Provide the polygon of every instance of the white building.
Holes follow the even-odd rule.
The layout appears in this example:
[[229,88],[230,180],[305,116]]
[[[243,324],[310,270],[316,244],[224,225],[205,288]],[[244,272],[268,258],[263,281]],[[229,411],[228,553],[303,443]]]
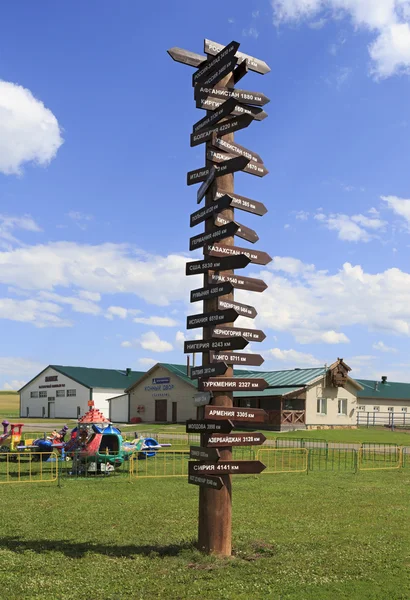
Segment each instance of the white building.
[[119,370],[50,365],[19,390],[20,396],[20,416],[25,417],[75,419],[89,410],[89,402],[93,400],[95,408],[99,409],[105,416],[109,416],[109,404],[106,399],[121,395],[145,373],[133,371],[131,369]]

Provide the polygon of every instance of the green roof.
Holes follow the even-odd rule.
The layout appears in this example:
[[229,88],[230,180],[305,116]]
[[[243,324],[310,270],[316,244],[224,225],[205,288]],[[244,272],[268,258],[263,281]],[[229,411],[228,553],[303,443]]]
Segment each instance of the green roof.
[[146,373],[144,372],[130,371],[127,376],[125,370],[104,369],[66,366],[56,365],[49,365],[55,370],[90,388],[103,388],[120,389],[124,390],[137,381]]
[[187,366],[183,365],[164,363],[158,363],[163,367],[168,370],[182,379],[187,383],[197,388],[197,380],[192,380],[187,374]]
[[357,392],[357,397],[360,398],[388,399],[393,400],[393,399],[400,400],[410,400],[410,383],[402,383],[385,381],[387,382],[385,383],[379,381],[371,380],[358,379],[356,380],[364,389]]

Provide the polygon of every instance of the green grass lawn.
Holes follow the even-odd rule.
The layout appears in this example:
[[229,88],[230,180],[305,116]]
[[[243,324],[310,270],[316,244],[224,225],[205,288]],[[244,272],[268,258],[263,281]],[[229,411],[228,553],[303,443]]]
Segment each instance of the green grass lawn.
[[160,598],[167,600],[250,600],[407,600],[410,596],[410,468],[399,471],[369,472],[356,475],[345,473],[320,473],[234,477],[233,530],[234,556],[229,559],[202,556],[193,546],[197,530],[197,488],[186,483],[185,478],[135,480],[129,484],[126,478],[64,480],[60,490],[55,484],[2,485],[1,489],[0,518],[0,565],[1,597],[10,600],[43,600],[46,596],[68,600],[110,600]]

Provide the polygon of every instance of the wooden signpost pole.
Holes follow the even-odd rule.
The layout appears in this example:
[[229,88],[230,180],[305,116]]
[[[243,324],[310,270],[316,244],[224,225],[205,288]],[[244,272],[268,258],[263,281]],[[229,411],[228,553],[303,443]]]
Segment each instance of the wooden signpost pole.
[[[199,488],[199,509],[198,542],[199,549],[208,553],[230,556],[232,549],[232,475],[222,475],[224,486],[219,490],[203,487]],[[224,190],[228,194],[234,192],[234,174],[230,173],[215,179],[205,198],[205,206],[208,207],[212,205],[218,191]],[[212,406],[233,407],[233,392],[214,392]],[[204,312],[218,310],[218,297],[204,301]],[[220,81],[219,87],[234,88],[233,72]],[[221,460],[232,460],[232,447],[221,448],[220,453]],[[234,211],[230,206],[220,214],[229,221],[234,221]],[[212,166],[212,162],[207,157],[208,152],[211,148],[211,140],[205,144],[205,158],[207,166]],[[234,237],[229,237],[221,240],[220,245],[227,246],[234,246]],[[205,221],[205,232],[214,229],[214,219],[210,218]],[[233,377],[233,369],[232,364],[228,364],[228,368],[222,377]],[[212,328],[204,328],[204,340],[212,337]],[[221,137],[228,142],[233,143],[235,134],[231,133]],[[209,435],[201,434],[201,446],[206,446]],[[213,272],[204,275],[204,286],[208,285]],[[209,353],[203,353],[203,365],[209,364]],[[234,291],[221,298],[225,300],[234,300]],[[207,115],[213,112],[207,111]]]

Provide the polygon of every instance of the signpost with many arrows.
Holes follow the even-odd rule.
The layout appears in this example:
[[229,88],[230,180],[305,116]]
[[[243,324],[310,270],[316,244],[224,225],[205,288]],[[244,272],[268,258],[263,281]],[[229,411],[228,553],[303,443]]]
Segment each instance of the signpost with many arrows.
[[263,203],[234,193],[234,174],[242,172],[264,177],[268,171],[258,153],[235,142],[233,133],[268,117],[263,107],[270,101],[264,93],[235,88],[235,84],[251,70],[262,75],[271,71],[265,61],[239,52],[239,43],[233,41],[224,46],[207,39],[203,42],[205,55],[174,47],[168,51],[173,60],[198,69],[192,74],[193,95],[197,107],[208,112],[193,125],[190,141],[191,147],[205,145],[205,165],[187,173],[187,185],[200,184],[197,194],[198,205],[205,198],[205,205],[190,215],[190,227],[204,223],[204,231],[190,238],[189,250],[203,249],[204,259],[186,263],[186,275],[204,274],[203,287],[191,291],[191,302],[203,301],[203,309],[187,317],[187,329],[203,328],[203,338],[184,342],[184,353],[202,354],[202,365],[192,368],[188,374],[198,382],[201,400],[197,402],[199,419],[186,421],[186,432],[202,434],[200,446],[191,448],[190,457],[199,461],[189,463],[189,483],[199,486],[199,514],[198,545],[201,550],[224,555],[231,555],[231,474],[261,473],[265,467],[260,461],[232,461],[232,446],[261,445],[265,439],[261,433],[231,434],[235,422],[254,424],[265,422],[266,414],[263,410],[233,407],[233,392],[262,391],[270,385],[261,377],[234,377],[233,365],[261,366],[264,358],[257,354],[234,352],[243,349],[250,342],[262,342],[266,337],[263,331],[232,326],[240,315],[253,320],[257,315],[255,308],[234,300],[234,289],[262,292],[268,287],[263,280],[235,274],[234,269],[244,269],[249,263],[267,265],[272,259],[267,253],[234,245],[235,236],[253,244],[260,239],[254,230],[237,222],[234,216],[234,208],[263,217],[267,210]]

